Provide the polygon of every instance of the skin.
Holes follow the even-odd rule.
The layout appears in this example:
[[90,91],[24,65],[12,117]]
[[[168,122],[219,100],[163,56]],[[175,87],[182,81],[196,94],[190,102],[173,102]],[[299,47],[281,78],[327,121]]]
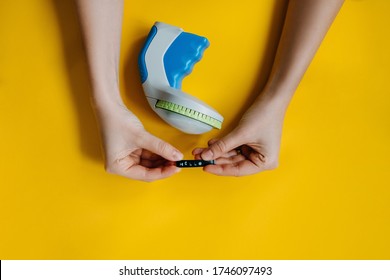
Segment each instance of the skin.
[[[266,85],[253,104],[243,116],[238,126],[223,138],[209,140],[208,147],[195,148],[192,153],[196,159],[216,160],[217,165],[208,165],[203,170],[217,175],[232,176],[248,175],[276,168],[278,163],[283,121],[290,100],[330,26],[342,5],[343,0],[289,0],[285,23],[272,70]],[[86,50],[90,71],[93,96],[92,101],[100,127],[103,143],[106,170],[111,173],[142,181],[151,181],[166,178],[181,170],[173,165],[174,161],[184,158],[181,152],[171,145],[147,132],[137,117],[125,107],[120,96],[119,85],[119,61],[123,6],[123,0],[76,0],[85,41]]]
[[147,132],[137,117],[126,108],[120,96],[119,83],[119,61],[123,6],[123,0],[76,0],[84,36],[87,56],[90,72],[93,96],[92,102],[98,121],[102,138],[105,161],[105,167],[108,172],[129,178],[148,182],[165,178],[177,173],[180,169],[174,166],[172,162],[183,159],[182,153],[171,145]]
[[207,148],[197,148],[192,151],[196,159],[215,160],[217,165],[206,166],[203,170],[217,175],[232,176],[240,176],[254,174],[259,172],[276,168],[278,163],[283,123],[286,111],[295,91],[334,19],[343,4],[344,0],[289,0],[285,22],[271,73],[266,85],[253,104],[243,116],[236,128],[222,139],[213,139],[209,141]]

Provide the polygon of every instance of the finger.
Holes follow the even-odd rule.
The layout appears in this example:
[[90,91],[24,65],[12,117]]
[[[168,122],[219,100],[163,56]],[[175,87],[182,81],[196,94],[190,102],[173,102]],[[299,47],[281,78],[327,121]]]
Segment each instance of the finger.
[[147,132],[144,138],[143,136],[141,140],[142,142],[137,144],[141,145],[140,146],[156,154],[161,156],[166,159],[173,161],[181,160],[183,158],[183,154],[178,150],[171,145],[164,141],[148,133]]
[[167,166],[176,166],[176,162],[174,161],[167,161],[162,165]]
[[210,139],[208,142],[208,146],[210,146],[217,142],[219,139],[220,138],[212,138],[214,139]]
[[196,154],[194,157],[195,160],[202,160],[201,155],[200,154]]
[[149,168],[138,165],[135,165],[126,170],[123,170],[119,175],[132,179],[139,180],[147,182],[151,182],[157,180],[167,178],[179,172],[180,172],[180,168],[178,168],[175,166],[164,166],[160,168]]
[[[208,148],[202,148],[198,147],[196,148],[192,151],[192,155],[194,155],[194,156],[199,154],[203,152],[203,151]],[[208,146],[209,146],[216,142],[217,140],[218,142],[218,138],[214,138],[208,141]]]
[[237,176],[235,177],[255,174],[265,170],[263,167],[259,167],[255,165],[251,162],[247,160],[243,160],[245,161],[242,161],[230,164],[213,165],[209,165],[205,167],[204,166],[204,171],[208,172],[209,173],[221,176]]
[[161,158],[163,159],[153,160],[145,159],[141,159],[139,165],[149,168],[156,168],[164,166],[167,166],[166,162],[170,162],[165,159]]
[[[200,154],[207,148],[196,148],[192,151],[192,155],[196,156],[195,157],[195,159],[201,159]],[[230,157],[238,155],[240,153],[235,149],[230,151],[220,156],[223,157]]]
[[241,152],[239,150],[235,149],[233,150],[232,150],[228,152],[223,155],[222,156],[222,157],[226,157],[226,158],[230,157],[234,157],[241,154]]
[[163,157],[148,150],[144,149],[142,149],[141,158],[147,159],[153,161],[153,160],[157,160],[164,159]]
[[195,148],[194,150],[193,148],[192,155],[194,155],[195,156],[200,154],[207,148]]
[[226,157],[222,157],[215,159],[215,164],[219,165],[230,164],[234,164],[239,162],[242,161],[246,160],[245,156],[241,155],[234,155],[236,156]]
[[239,146],[243,144],[242,142],[241,144],[242,139],[240,139],[240,137],[234,133],[230,133],[225,137],[214,142],[214,141],[210,140],[211,145],[205,150],[204,150],[201,154],[202,159],[206,160],[210,160],[218,158]]

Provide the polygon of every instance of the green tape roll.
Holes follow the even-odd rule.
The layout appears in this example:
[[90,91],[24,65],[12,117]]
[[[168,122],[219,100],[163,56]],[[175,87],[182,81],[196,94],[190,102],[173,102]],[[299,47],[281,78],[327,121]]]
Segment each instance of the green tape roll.
[[209,125],[215,128],[220,129],[221,129],[222,123],[222,122],[207,115],[201,113],[192,109],[187,108],[183,106],[163,100],[158,100],[155,106],[157,108],[163,109],[191,118]]

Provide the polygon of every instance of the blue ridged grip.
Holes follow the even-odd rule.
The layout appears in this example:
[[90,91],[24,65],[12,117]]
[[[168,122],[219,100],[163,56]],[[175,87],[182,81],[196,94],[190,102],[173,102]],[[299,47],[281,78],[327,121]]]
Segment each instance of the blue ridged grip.
[[139,55],[138,60],[138,65],[140,73],[141,79],[141,81],[143,84],[146,80],[148,76],[148,73],[146,65],[145,58],[146,52],[151,42],[155,36],[157,32],[157,27],[155,26],[153,26],[150,31],[148,35],[145,43]]
[[163,59],[166,75],[170,86],[174,88],[180,89],[183,78],[191,73],[194,66],[197,62],[201,60],[204,50],[209,46],[209,42],[207,38],[186,32],[182,32],[169,47],[165,54]]

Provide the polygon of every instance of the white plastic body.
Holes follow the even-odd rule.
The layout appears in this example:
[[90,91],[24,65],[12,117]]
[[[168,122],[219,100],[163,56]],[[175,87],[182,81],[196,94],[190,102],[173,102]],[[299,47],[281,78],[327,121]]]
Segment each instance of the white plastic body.
[[165,69],[163,59],[167,50],[174,40],[184,31],[180,28],[156,21],[157,32],[148,48],[145,55],[145,61],[148,74],[146,81],[142,85],[148,101],[151,107],[161,118],[174,127],[188,134],[201,134],[210,131],[213,127],[207,124],[189,117],[155,107],[157,100],[164,100],[189,108],[216,119],[222,122],[223,118],[217,111],[200,100],[186,93],[181,90],[170,87],[168,80],[165,74]]

